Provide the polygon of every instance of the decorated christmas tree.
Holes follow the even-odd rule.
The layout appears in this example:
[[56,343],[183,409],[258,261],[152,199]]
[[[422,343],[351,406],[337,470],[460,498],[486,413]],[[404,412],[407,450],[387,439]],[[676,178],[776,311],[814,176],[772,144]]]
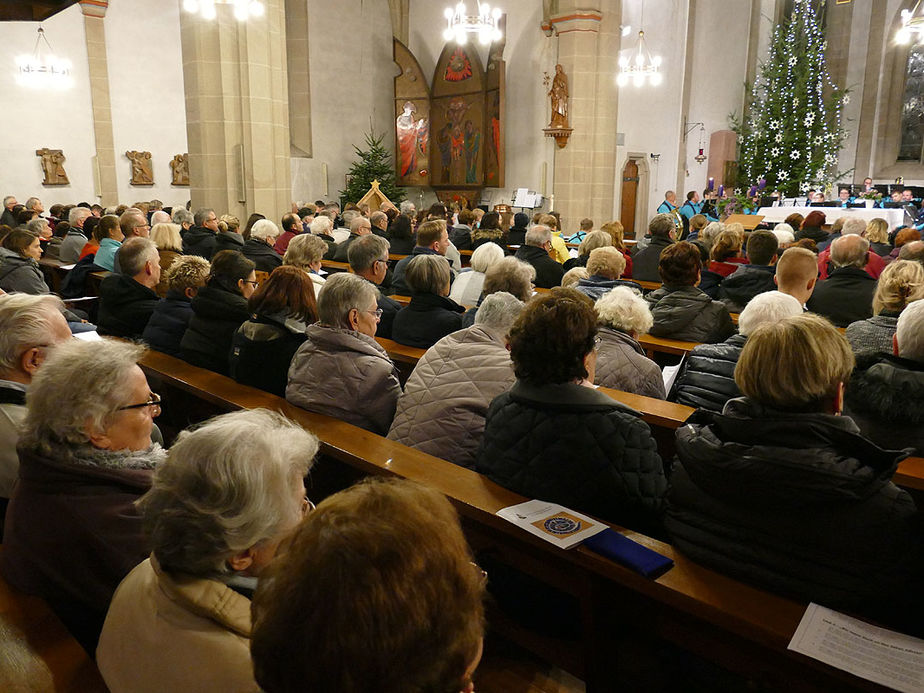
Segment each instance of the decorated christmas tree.
[[397,186],[392,156],[383,145],[384,135],[375,133],[374,127],[370,132],[365,135],[365,151],[354,145],[354,149],[359,159],[351,167],[347,173],[348,179],[348,184],[345,190],[340,191],[341,198],[346,202],[357,202],[370,190],[373,180],[378,180],[380,189],[388,199],[397,204],[405,199],[405,195],[402,189]]
[[794,196],[809,189],[827,186],[841,177],[837,170],[838,155],[847,133],[841,126],[841,109],[848,99],[847,93],[832,82],[827,70],[825,55],[826,45],[813,0],[795,0],[791,17],[775,27],[767,61],[760,66],[760,74],[750,91],[749,106],[742,122],[732,118],[732,126],[739,136],[738,184],[743,189],[765,179],[768,191],[778,190],[785,195]]

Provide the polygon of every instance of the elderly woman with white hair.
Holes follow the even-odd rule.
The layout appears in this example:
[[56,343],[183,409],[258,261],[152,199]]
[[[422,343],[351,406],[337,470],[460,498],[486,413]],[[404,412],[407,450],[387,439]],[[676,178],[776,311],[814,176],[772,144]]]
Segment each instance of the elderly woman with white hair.
[[307,341],[296,352],[289,369],[286,400],[307,410],[334,417],[381,435],[386,434],[394,416],[397,399],[401,391],[396,368],[385,350],[374,339],[381,312],[377,304],[378,291],[374,285],[356,274],[338,273],[327,279],[317,298],[318,322],[307,327]]
[[321,269],[321,263],[328,251],[328,245],[321,237],[311,234],[300,234],[293,237],[290,242],[283,258],[283,264],[297,267],[308,273],[314,285],[316,295],[326,280],[320,273]]
[[251,227],[250,236],[240,250],[243,255],[255,263],[257,271],[269,273],[282,264],[282,258],[274,249],[275,242],[282,232],[273,221],[266,219],[260,219]]
[[113,591],[128,572],[150,552],[133,502],[149,489],[153,471],[164,458],[164,450],[152,441],[153,419],[160,414],[159,397],[151,391],[137,362],[144,352],[142,346],[106,339],[94,342],[70,341],[54,348],[31,383],[27,398],[27,412],[18,446],[20,462],[19,479],[7,510],[1,567],[5,579],[18,589],[44,598],[88,652],[93,652]]
[[795,233],[793,227],[787,223],[783,222],[775,225],[772,232],[777,238],[780,247],[783,247],[794,242],[795,240]]
[[469,268],[463,270],[456,278],[452,285],[449,298],[459,304],[468,307],[475,306],[481,296],[485,275],[488,269],[504,258],[504,251],[498,244],[489,242],[478,246],[472,254]]
[[[506,336],[525,304],[509,293],[501,291],[488,295],[478,308],[473,326],[451,333],[432,346],[417,363],[398,401],[395,419],[388,434],[389,438],[465,467],[474,468],[476,453],[483,433],[488,407],[493,399],[510,388],[515,382],[513,367],[506,345]],[[481,245],[478,250],[495,244]]]
[[607,246],[591,250],[587,259],[586,268],[588,276],[579,280],[575,288],[595,301],[618,285],[636,289],[640,292],[642,287],[637,283],[621,279],[626,267],[626,261],[624,256],[617,248]]
[[318,213],[309,225],[309,230],[311,235],[321,238],[326,244],[328,249],[324,256],[324,259],[332,259],[337,247],[337,242],[333,235],[333,221],[331,217],[326,214]]
[[661,369],[645,355],[637,340],[638,336],[647,332],[654,322],[646,302],[638,292],[627,286],[616,286],[596,301],[595,306],[599,324],[595,384],[623,391],[660,399],[666,398]]
[[97,648],[97,662],[108,688],[114,693],[156,691],[257,691],[250,659],[251,597],[258,579],[284,537],[297,525],[311,505],[305,494],[304,479],[318,450],[317,437],[280,415],[262,408],[224,414],[193,430],[181,433],[165,460],[155,471],[152,487],[138,502],[153,553],[125,577],[114,594]]
[[734,378],[735,367],[749,335],[759,326],[774,323],[784,318],[801,314],[803,310],[798,299],[778,291],[761,293],[752,299],[739,316],[738,333],[718,344],[702,344],[695,347],[687,354],[682,372],[677,378],[675,400],[679,403],[717,413],[721,413],[727,400],[742,396]]

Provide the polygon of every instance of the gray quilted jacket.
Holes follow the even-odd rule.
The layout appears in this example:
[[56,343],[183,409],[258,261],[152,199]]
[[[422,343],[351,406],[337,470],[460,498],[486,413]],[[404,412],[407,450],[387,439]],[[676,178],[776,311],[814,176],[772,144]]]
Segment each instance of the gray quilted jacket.
[[387,432],[394,416],[397,399],[401,391],[395,367],[385,351],[373,338],[356,331],[313,324],[306,329],[307,339],[296,352],[289,369],[286,399],[292,403],[307,410],[331,416],[382,435]]
[[855,355],[862,356],[880,353],[893,354],[893,337],[897,328],[898,314],[884,313],[864,320],[854,322],[847,326],[845,335]]
[[601,327],[597,334],[601,340],[597,350],[597,359],[595,377],[595,384],[601,386],[655,398],[666,399],[661,369],[653,361],[646,357],[638,342],[628,334],[608,327]]
[[441,339],[423,355],[405,385],[405,391],[399,398],[395,418],[387,437],[391,439],[468,468],[474,468],[476,453],[483,433],[488,407],[494,398],[511,387],[515,380],[513,366],[502,334],[478,324],[455,332]]

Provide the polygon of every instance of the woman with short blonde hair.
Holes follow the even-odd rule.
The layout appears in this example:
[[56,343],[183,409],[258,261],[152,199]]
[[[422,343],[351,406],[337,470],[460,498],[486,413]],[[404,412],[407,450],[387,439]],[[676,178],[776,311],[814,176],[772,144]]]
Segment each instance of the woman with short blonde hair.
[[870,249],[877,254],[884,257],[889,255],[893,249],[889,241],[889,224],[885,219],[879,218],[873,218],[867,224],[864,235],[870,243]]
[[679,464],[675,464],[665,524],[675,548],[697,563],[803,601],[819,602],[891,624],[899,618],[909,618],[910,603],[919,598],[905,589],[917,573],[920,539],[915,521],[917,510],[911,497],[888,480],[904,453],[881,449],[863,437],[852,419],[838,415],[842,408],[843,388],[854,367],[854,358],[845,339],[829,321],[815,314],[800,314],[759,326],[747,339],[735,370],[735,380],[744,397],[729,400],[720,414],[706,423],[692,423],[677,430],[676,442]]
[[860,356],[878,353],[890,354],[893,350],[893,337],[896,331],[898,317],[908,304],[924,297],[924,267],[919,262],[904,260],[897,260],[886,266],[879,278],[873,298],[873,317],[851,323],[846,329],[846,337],[856,355]]

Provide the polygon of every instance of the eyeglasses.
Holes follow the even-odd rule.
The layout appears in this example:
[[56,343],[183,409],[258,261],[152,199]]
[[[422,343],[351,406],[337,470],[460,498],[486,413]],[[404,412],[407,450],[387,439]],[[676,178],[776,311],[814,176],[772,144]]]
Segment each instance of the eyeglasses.
[[303,499],[301,509],[301,513],[303,517],[315,510],[316,506],[306,495]]
[[595,335],[594,338],[594,349],[598,349],[601,343],[602,343],[602,339],[599,335]]
[[254,280],[242,280],[244,284],[249,284],[253,285],[254,288],[257,288],[259,286],[259,282]]
[[152,416],[156,417],[159,415],[161,408],[161,397],[156,393],[152,392],[148,400],[142,403],[135,404],[124,406],[119,408],[118,411],[137,409],[140,409],[148,407],[152,407]]
[[383,309],[379,308],[375,309],[377,310],[371,310],[363,311],[373,315],[374,315],[377,320],[380,320],[382,315],[383,315]]

